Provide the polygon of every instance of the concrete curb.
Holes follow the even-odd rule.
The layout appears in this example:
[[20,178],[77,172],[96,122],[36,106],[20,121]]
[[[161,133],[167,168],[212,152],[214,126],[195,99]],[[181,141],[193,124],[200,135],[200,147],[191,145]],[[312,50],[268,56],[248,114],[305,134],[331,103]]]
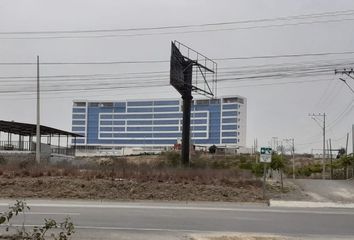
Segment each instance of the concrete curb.
[[350,203],[332,202],[324,202],[304,201],[291,201],[273,200],[271,199],[269,202],[269,206],[272,207],[283,207],[312,208],[347,208],[354,209],[354,203]]

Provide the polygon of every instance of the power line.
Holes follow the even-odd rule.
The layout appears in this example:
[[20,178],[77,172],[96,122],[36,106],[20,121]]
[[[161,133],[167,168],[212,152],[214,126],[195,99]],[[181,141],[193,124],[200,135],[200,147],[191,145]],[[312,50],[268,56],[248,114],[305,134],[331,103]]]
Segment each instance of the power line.
[[66,30],[44,31],[18,31],[0,32],[0,35],[22,35],[29,34],[33,35],[42,34],[61,34],[84,33],[95,33],[116,32],[139,31],[155,30],[176,29],[198,27],[206,27],[215,26],[230,25],[239,24],[256,23],[260,23],[272,21],[284,21],[304,19],[313,18],[317,18],[332,17],[352,15],[354,14],[354,10],[345,10],[343,11],[333,11],[317,13],[308,14],[294,15],[282,17],[268,18],[254,19],[235,21],[218,22],[212,23],[197,24],[181,25],[167,26],[145,27],[128,28],[110,29],[96,29],[88,30],[90,29],[82,30]]
[[[155,88],[153,87],[158,87],[171,86],[168,84],[161,84],[135,85],[131,85],[125,86],[121,84],[112,84],[110,85],[105,85],[105,87],[98,87],[96,86],[88,88],[81,85],[80,84],[81,88],[74,88],[76,89],[68,88],[62,88],[60,89],[56,88],[60,85],[57,86],[56,85],[54,89],[44,89],[40,92],[46,93],[50,93],[54,92],[58,93],[65,92],[73,92],[77,93],[77,91],[94,91],[107,90],[124,89],[128,89],[133,88],[133,89],[150,87]],[[328,79],[316,79],[318,80],[296,81],[288,81],[271,83],[257,84],[244,85],[236,86],[239,88],[244,87],[248,87],[271,86],[276,85],[295,84],[310,83],[324,81],[328,81]],[[19,90],[4,90],[0,91],[0,94],[23,94],[25,93],[32,94],[36,91],[33,88],[33,90],[26,88],[27,89]]]
[[131,37],[153,36],[158,35],[168,35],[185,34],[200,33],[217,32],[228,31],[243,30],[262,29],[291,26],[310,25],[310,24],[331,23],[335,23],[349,21],[354,21],[354,17],[349,19],[330,20],[322,21],[315,21],[307,22],[293,23],[281,24],[263,25],[246,27],[228,28],[217,29],[199,30],[184,31],[174,32],[149,33],[133,34],[124,34],[116,35],[118,34],[104,35],[78,36],[53,36],[31,37],[0,37],[0,40],[25,40],[48,39],[79,39],[102,38],[108,38]]
[[[267,59],[286,58],[290,58],[322,56],[339,55],[354,54],[354,51],[346,51],[342,52],[331,52],[313,53],[291,54],[269,55],[251,56],[239,57],[235,57],[215,58],[212,60],[221,61],[235,60],[258,59]],[[104,65],[127,64],[144,64],[165,63],[169,63],[170,60],[138,60],[134,61],[107,61],[85,62],[44,62],[40,65]],[[0,62],[0,65],[35,65],[35,62]]]
[[[284,71],[289,72],[309,70],[314,70],[319,69],[318,72],[327,71],[333,71],[334,66],[353,65],[354,62],[343,62],[343,60],[352,60],[350,59],[335,59],[335,61],[340,61],[342,62],[324,61],[315,60],[313,61],[304,61],[291,63],[273,64],[249,65],[226,67],[219,67],[218,69],[220,74],[227,73],[231,73],[242,76],[243,72],[249,74],[249,72],[255,73],[276,72],[280,72]],[[167,77],[169,72],[170,71],[165,70],[161,71],[153,71],[131,72],[127,72],[115,73],[109,72],[86,74],[78,74],[56,75],[45,75],[41,76],[42,79],[61,78],[81,78],[88,77],[86,78],[99,77],[128,76],[132,75],[157,76],[162,76],[162,74],[166,74]],[[3,79],[34,79],[36,76],[0,76],[0,80]],[[230,71],[226,69],[234,69]]]
[[283,58],[292,58],[318,56],[322,56],[339,55],[350,54],[354,54],[354,51],[348,51],[344,52],[331,52],[315,53],[311,53],[293,54],[273,55],[254,56],[246,57],[239,57],[219,58],[215,58],[212,60],[218,61],[237,60],[256,59],[264,59]]

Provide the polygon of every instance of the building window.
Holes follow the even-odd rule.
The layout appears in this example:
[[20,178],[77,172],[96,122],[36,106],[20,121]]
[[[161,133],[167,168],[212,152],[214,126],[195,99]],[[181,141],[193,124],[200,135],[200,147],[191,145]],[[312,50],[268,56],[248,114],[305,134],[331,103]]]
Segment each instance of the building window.
[[86,108],[73,108],[73,113],[85,113],[86,112]]
[[179,120],[154,120],[153,123],[155,125],[177,125],[179,124]]
[[72,118],[75,119],[85,119],[86,117],[86,115],[82,114],[73,114]]
[[154,111],[155,112],[177,112],[179,111],[179,107],[160,107],[156,108],[155,106]]
[[169,105],[179,105],[179,101],[154,101],[154,106],[158,106]]
[[114,128],[110,127],[100,127],[100,131],[107,132],[112,132],[112,129]]
[[237,122],[236,119],[237,118],[225,118],[227,119],[222,119],[222,123],[231,123],[235,124]]
[[237,126],[235,125],[223,125],[222,128],[222,130],[236,130],[237,128]]
[[238,108],[238,104],[229,104],[227,105],[223,105],[223,107],[221,107],[225,110],[227,109],[236,110]]
[[127,131],[133,132],[138,131],[143,131],[141,132],[148,131],[152,131],[152,127],[129,127],[128,126]]
[[100,103],[99,106],[102,107],[113,107],[113,102],[103,102],[105,103]]
[[73,120],[72,123],[72,125],[85,125],[85,121],[75,120]]
[[91,104],[90,102],[88,106],[91,107],[99,107],[99,103],[95,102],[92,102]]
[[236,140],[238,139],[229,138],[231,139],[222,139],[222,143],[224,144],[228,144],[229,143],[230,144],[239,142]]
[[127,125],[139,125],[137,126],[144,125],[152,125],[152,120],[138,120],[136,121],[132,120],[128,120],[127,123]]
[[208,105],[209,104],[209,100],[196,100],[195,103],[196,101],[196,105]]
[[153,112],[153,109],[151,108],[128,108],[127,112]]
[[128,102],[127,105],[130,106],[152,106],[153,104],[153,102],[151,101],[139,101],[135,102]]
[[244,99],[236,97],[232,98],[225,98],[223,99],[223,103],[239,103],[243,104],[244,103]]
[[86,102],[74,102],[74,107],[86,107]]
[[100,125],[113,125],[113,121],[100,121]]
[[210,102],[210,104],[217,105],[215,104],[220,104],[220,99],[211,99]]
[[113,127],[113,131],[116,132],[125,132],[125,127]]
[[226,112],[223,112],[223,116],[236,116],[239,114],[235,111],[230,111]]
[[80,132],[85,131],[85,127],[73,126],[72,129],[73,132]]
[[177,127],[154,127],[153,130],[156,131],[179,131],[179,128]]
[[223,132],[222,135],[222,137],[237,137],[237,132]]

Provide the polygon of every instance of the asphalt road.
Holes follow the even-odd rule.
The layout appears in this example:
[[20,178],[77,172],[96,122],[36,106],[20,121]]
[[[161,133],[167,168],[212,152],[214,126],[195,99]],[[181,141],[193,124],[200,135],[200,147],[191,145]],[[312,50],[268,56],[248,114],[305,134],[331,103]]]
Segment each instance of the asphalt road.
[[[19,216],[15,224],[20,224],[25,220],[25,225],[29,226],[41,224],[44,218],[62,219],[66,216],[72,217],[77,230],[74,239],[184,239],[192,233],[233,232],[270,233],[292,236],[312,236],[320,239],[338,237],[350,239],[354,236],[354,209],[314,209],[286,208],[273,208],[263,205],[252,205],[225,203],[176,203],[154,202],[97,202],[34,200],[27,202],[31,209],[25,216]],[[5,210],[11,201],[3,199],[0,203],[1,211]]]

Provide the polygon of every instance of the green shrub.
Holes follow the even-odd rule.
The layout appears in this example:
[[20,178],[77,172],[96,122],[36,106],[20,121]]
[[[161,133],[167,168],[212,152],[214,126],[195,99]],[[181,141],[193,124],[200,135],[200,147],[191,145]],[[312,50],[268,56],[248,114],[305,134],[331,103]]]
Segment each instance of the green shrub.
[[168,166],[172,167],[176,167],[180,165],[180,153],[178,152],[172,151],[168,151],[166,152],[162,152],[161,155],[163,162]]
[[241,162],[239,166],[240,168],[241,169],[252,170],[255,163],[253,163],[249,161],[247,162]]
[[210,160],[209,159],[199,155],[192,157],[190,162],[190,166],[193,168],[199,168],[201,169],[208,168],[210,164]]
[[253,163],[252,166],[252,173],[259,177],[260,176],[262,176],[263,175],[264,167],[262,163]]
[[4,165],[7,164],[7,160],[1,155],[0,156],[0,165]]

